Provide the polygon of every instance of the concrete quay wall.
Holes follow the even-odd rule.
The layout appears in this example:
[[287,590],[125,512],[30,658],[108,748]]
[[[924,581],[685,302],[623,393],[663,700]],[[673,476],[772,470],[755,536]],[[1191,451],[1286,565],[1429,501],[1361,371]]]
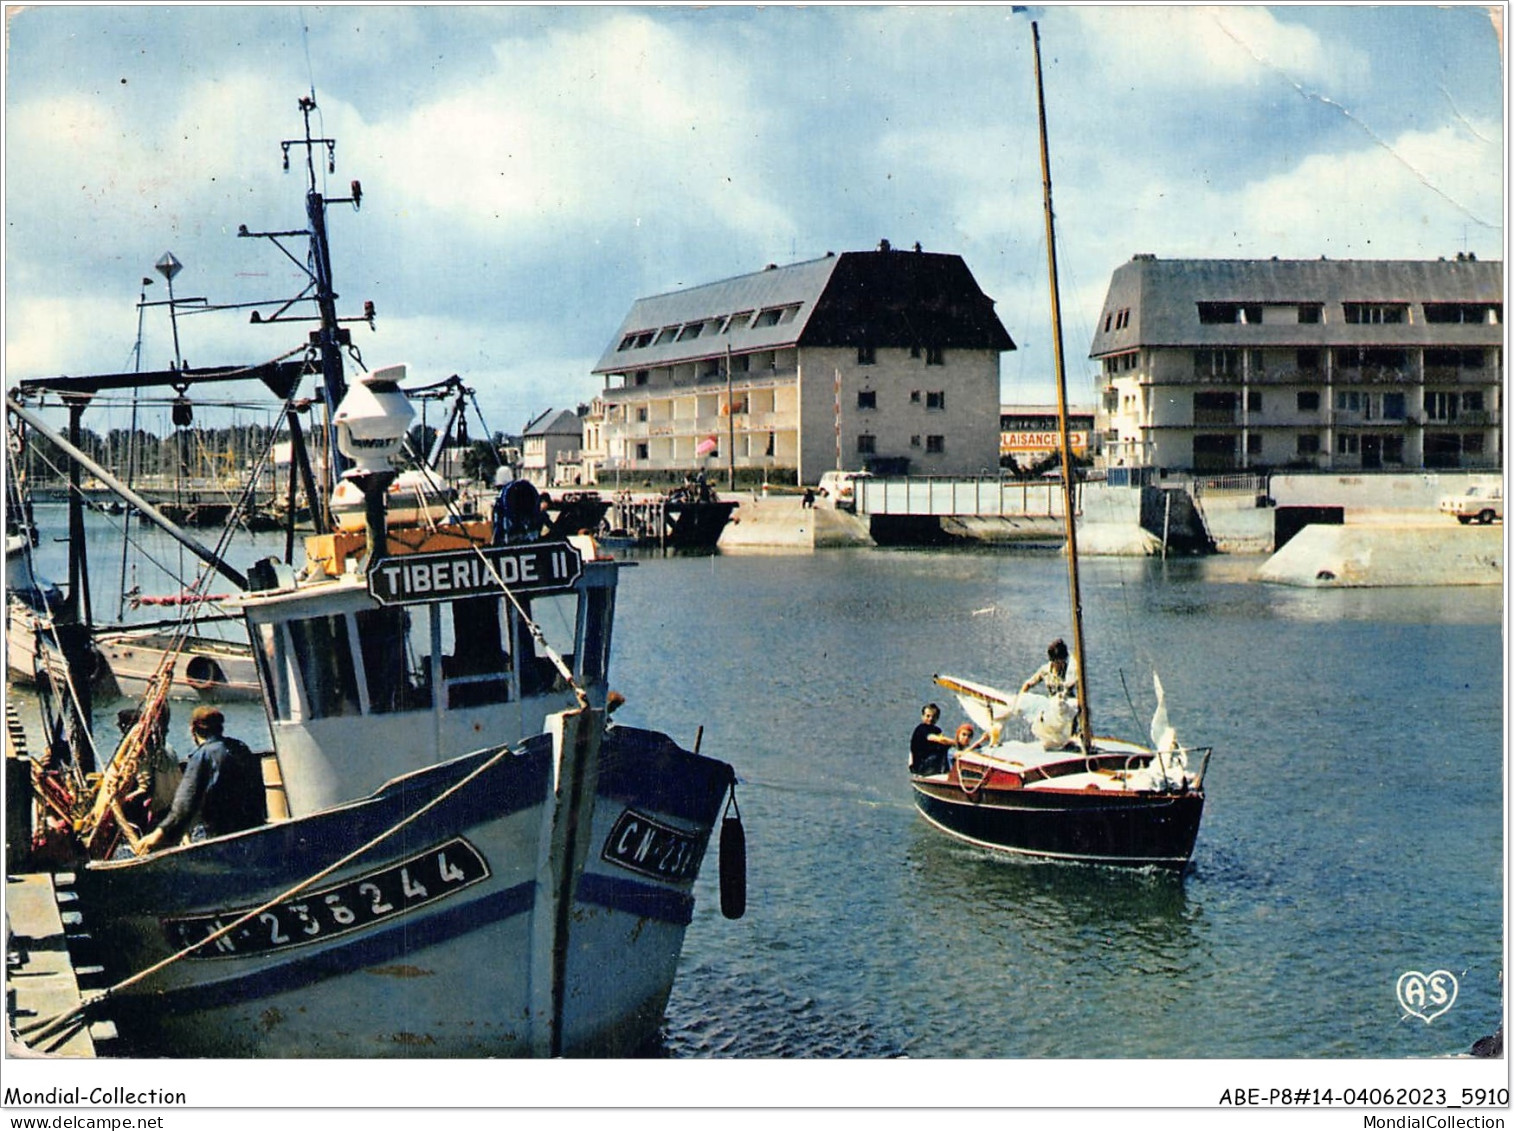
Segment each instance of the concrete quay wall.
[[739,499],[739,506],[720,538],[718,545],[722,552],[764,548],[783,549],[807,549],[873,545],[866,520],[821,502],[810,508],[804,508],[800,495],[728,496]]
[[1446,523],[1407,524],[1307,525],[1264,563],[1256,575],[1259,580],[1292,586],[1318,588],[1477,585],[1500,585],[1503,579],[1504,532],[1501,526],[1462,526],[1448,519]]

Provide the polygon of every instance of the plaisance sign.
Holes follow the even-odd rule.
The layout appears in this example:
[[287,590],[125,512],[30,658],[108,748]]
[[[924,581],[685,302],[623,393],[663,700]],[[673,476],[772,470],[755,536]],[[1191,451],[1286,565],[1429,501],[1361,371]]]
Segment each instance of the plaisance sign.
[[514,592],[566,588],[582,575],[582,558],[578,550],[567,542],[539,542],[474,550],[401,556],[382,559],[367,575],[368,592],[382,605],[398,605],[500,593],[500,581]]

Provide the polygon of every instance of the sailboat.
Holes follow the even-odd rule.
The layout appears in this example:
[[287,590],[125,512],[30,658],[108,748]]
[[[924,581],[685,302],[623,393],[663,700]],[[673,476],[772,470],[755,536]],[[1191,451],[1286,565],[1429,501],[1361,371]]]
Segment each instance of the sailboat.
[[1168,718],[1161,681],[1153,675],[1157,700],[1149,744],[1096,734],[1091,721],[1085,660],[1071,455],[1039,29],[1032,23],[1062,466],[1063,508],[1074,647],[1066,685],[1050,695],[1003,690],[969,679],[937,674],[934,683],[951,692],[983,732],[976,742],[964,742],[940,772],[910,774],[915,803],[924,820],[956,839],[990,850],[1057,860],[1181,869],[1188,865],[1197,837],[1205,800],[1203,781],[1212,750],[1182,746]]
[[[74,1008],[14,1026],[19,1040],[41,1052],[94,1020],[111,1020],[127,1055],[297,1057],[627,1056],[656,1041],[694,904],[694,886],[715,824],[720,821],[722,912],[734,919],[745,911],[745,867],[733,768],[658,733],[611,719],[622,698],[608,689],[620,564],[587,537],[542,538],[534,487],[512,483],[503,524],[390,522],[388,489],[413,411],[403,391],[404,364],[366,369],[348,386],[343,374],[324,226],[326,205],[309,162],[307,208],[315,298],[321,310],[318,350],[334,443],[364,504],[362,531],[326,530],[306,539],[304,569],[270,557],[254,564],[231,600],[247,628],[274,748],[262,761],[270,822],[133,856],[113,849],[140,844],[121,806],[169,675],[160,670],[139,724],[125,736],[80,812],[63,783],[48,797],[89,855],[70,870],[71,954],[107,983]],[[6,408],[72,455],[77,449],[9,393]],[[305,119],[305,152],[335,144],[310,137],[314,98],[300,100]]]

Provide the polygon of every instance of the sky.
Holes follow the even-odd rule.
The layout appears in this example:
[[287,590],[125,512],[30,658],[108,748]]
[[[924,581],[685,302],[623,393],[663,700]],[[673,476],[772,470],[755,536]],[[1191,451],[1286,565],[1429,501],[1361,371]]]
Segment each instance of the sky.
[[[458,373],[477,393],[487,427],[514,433],[547,408],[574,408],[604,386],[591,372],[635,299],[838,252],[894,245],[962,255],[1020,349],[1002,358],[1002,399],[1021,404],[1055,397],[1030,21],[1041,37],[1069,386],[1074,402],[1093,403],[1095,366],[1085,356],[1112,271],[1132,256],[1247,258],[1504,258],[1504,109],[1500,9],[1469,6],[1089,7],[1085,6],[124,6],[9,9],[5,61],[5,379],[131,369],[143,276],[149,301],[167,298],[152,265],[169,249],[185,264],[174,292],[221,303],[283,299],[303,285],[296,267],[265,241],[236,239],[238,224],[260,231],[303,227],[303,172],[283,173],[280,141],[302,135],[297,101],[315,91],[316,131],[338,142],[328,196],[363,182],[362,210],[331,208],[334,275],[344,316],[375,303],[377,327],[352,330],[366,366],[406,362],[415,385]],[[304,327],[250,325],[245,311],[181,316],[182,355],[195,366],[266,361],[300,344]],[[167,367],[175,347],[164,307],[144,312],[142,367]]]

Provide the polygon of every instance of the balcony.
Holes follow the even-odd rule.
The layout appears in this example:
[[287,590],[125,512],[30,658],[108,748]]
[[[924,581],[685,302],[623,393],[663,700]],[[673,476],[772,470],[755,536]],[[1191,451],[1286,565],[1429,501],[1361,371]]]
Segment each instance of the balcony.
[[1332,374],[1332,381],[1337,384],[1360,384],[1373,385],[1410,383],[1416,381],[1415,375],[1405,368],[1393,366],[1363,366],[1359,367],[1337,367]]
[[1193,414],[1193,426],[1238,426],[1241,422],[1239,409],[1209,408],[1195,407]]

